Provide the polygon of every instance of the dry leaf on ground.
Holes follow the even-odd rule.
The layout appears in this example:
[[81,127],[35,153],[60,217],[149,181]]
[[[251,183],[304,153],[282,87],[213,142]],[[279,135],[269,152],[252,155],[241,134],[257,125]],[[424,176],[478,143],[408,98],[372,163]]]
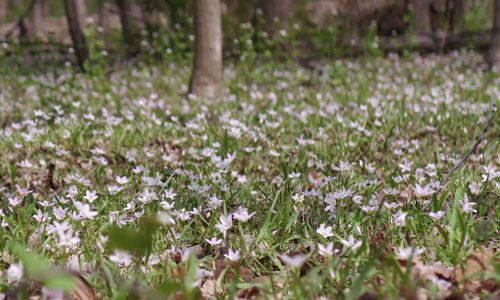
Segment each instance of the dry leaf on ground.
[[485,277],[489,273],[495,273],[494,264],[496,258],[492,249],[485,249],[482,251],[476,251],[468,256],[465,263],[465,268],[457,267],[456,272],[457,280],[466,291],[475,292],[481,292],[482,290],[493,291],[498,288],[497,282],[492,278]]

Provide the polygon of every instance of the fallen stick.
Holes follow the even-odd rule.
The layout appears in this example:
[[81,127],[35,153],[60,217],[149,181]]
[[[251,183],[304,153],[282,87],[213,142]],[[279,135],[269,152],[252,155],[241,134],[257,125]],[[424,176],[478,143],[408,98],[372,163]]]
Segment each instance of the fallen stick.
[[[453,167],[448,173],[442,181],[437,191],[435,192],[439,193],[442,190],[449,179],[454,172],[462,166],[463,166],[470,156],[477,148],[482,141],[483,140],[492,118],[495,111],[496,106],[494,103],[493,96],[490,99],[490,107],[488,117],[486,121],[481,134],[476,140],[475,144],[469,150]],[[423,211],[427,210],[431,206],[433,201],[431,200],[423,206]]]

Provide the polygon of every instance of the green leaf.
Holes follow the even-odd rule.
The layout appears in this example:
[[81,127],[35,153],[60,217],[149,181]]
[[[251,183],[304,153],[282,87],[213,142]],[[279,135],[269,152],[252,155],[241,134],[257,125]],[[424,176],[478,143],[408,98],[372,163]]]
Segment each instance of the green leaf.
[[76,283],[75,278],[68,273],[59,272],[61,273],[57,274],[55,274],[44,280],[43,281],[44,286],[45,286],[50,289],[60,289],[68,291],[72,290],[76,285]]

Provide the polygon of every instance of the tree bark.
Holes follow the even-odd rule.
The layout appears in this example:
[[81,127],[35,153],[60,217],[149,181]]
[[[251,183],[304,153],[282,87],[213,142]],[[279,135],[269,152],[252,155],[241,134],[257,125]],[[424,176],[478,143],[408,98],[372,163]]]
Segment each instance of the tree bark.
[[220,90],[220,85],[222,74],[222,40],[220,0],[195,0],[195,48],[193,68],[189,91],[194,94],[200,96],[205,96],[216,95]]
[[413,10],[413,17],[415,28],[415,34],[431,34],[432,32],[430,13],[429,7],[431,2],[428,0],[412,0]]
[[467,0],[451,0],[451,4],[452,6],[451,10],[452,16],[451,21],[452,19],[451,26],[451,31],[456,32],[460,32],[465,30],[465,18],[467,11]]
[[0,0],[0,25],[4,24],[6,21],[7,2],[7,0]]
[[261,8],[264,20],[264,30],[272,36],[277,28],[284,29],[288,28],[288,20],[292,14],[292,0],[258,0],[257,4],[257,8]]
[[32,17],[33,19],[32,26],[33,32],[37,34],[43,32],[43,22],[44,18],[43,5],[42,0],[36,0],[33,7],[33,13]]
[[81,25],[85,25],[85,20],[87,13],[86,5],[85,0],[75,0],[78,14],[79,21]]
[[45,18],[50,17],[50,0],[38,0],[42,2],[42,9],[43,17]]
[[500,0],[495,0],[494,3],[493,29],[492,29],[490,45],[488,51],[486,55],[486,60],[490,67],[494,67],[495,68],[500,69]]
[[64,0],[64,6],[68,25],[70,34],[72,39],[75,52],[79,65],[82,71],[85,71],[84,62],[88,59],[89,53],[85,36],[80,25],[78,14],[77,5],[75,0]]
[[131,56],[137,55],[140,51],[140,32],[143,27],[142,20],[142,16],[140,11],[140,7],[134,1],[122,0],[115,0],[116,4],[118,8],[120,19],[122,27],[122,32],[123,40],[127,48],[127,53]]

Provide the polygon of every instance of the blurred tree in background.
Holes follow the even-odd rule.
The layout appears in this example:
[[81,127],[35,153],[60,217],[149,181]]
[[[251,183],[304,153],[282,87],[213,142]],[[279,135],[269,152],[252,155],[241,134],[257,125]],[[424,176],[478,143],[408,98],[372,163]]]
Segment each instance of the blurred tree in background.
[[[498,12],[498,0],[375,0],[371,1],[351,0],[259,0],[245,1],[221,0],[219,9],[222,32],[222,53],[225,60],[254,63],[256,59],[269,59],[299,62],[306,66],[314,59],[413,51],[442,53],[449,50],[472,49],[486,52],[486,61],[493,65],[499,65],[494,58],[497,52]],[[3,52],[6,56],[14,51],[59,50],[72,46],[82,68],[86,57],[90,55],[90,66],[97,53],[106,53],[109,58],[145,56],[157,59],[192,59],[198,49],[195,42],[195,15],[196,1],[187,0],[0,0],[0,39],[8,44]],[[210,35],[209,39],[218,39],[217,31],[204,33]],[[90,54],[85,56],[86,47]]]

